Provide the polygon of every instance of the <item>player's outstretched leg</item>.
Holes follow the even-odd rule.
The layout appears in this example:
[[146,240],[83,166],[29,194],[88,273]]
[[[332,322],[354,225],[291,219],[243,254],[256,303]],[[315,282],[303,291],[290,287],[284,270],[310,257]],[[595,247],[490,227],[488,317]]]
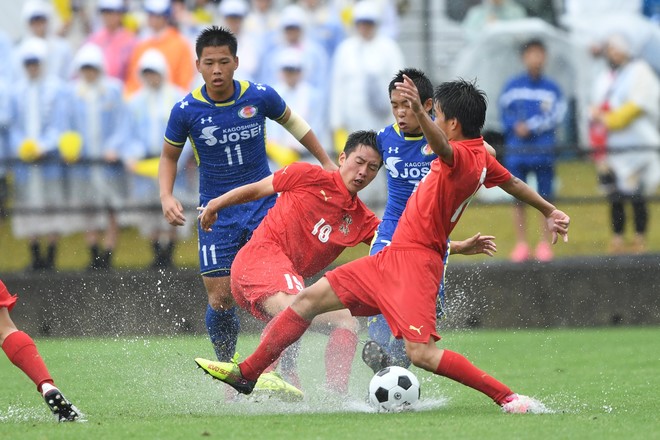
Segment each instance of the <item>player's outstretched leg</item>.
[[43,396],[46,403],[59,422],[70,422],[78,420],[80,417],[80,411],[63,395],[59,389],[49,384],[44,384],[42,387]]
[[[548,412],[547,408],[538,400],[512,392],[510,388],[475,366],[461,354],[447,350],[439,350],[434,345],[406,342],[409,356],[416,366],[449,378],[481,392],[489,397],[507,413],[539,413]],[[432,366],[440,353],[440,360],[434,371]],[[435,353],[428,353],[429,349]]]
[[250,381],[244,378],[237,363],[233,362],[216,362],[201,358],[196,358],[195,361],[202,370],[213,378],[228,384],[241,394],[251,394],[254,390],[288,401],[302,400],[304,396],[300,390],[285,381],[275,372],[262,373],[257,380]]

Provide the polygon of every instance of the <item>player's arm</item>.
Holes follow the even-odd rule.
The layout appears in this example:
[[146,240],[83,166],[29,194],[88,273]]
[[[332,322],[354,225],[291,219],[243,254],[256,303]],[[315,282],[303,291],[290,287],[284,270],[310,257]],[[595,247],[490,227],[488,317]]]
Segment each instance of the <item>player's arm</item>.
[[413,82],[408,76],[404,75],[403,82],[396,83],[396,88],[402,92],[402,96],[408,100],[410,107],[418,121],[429,146],[437,156],[447,163],[452,163],[453,159],[453,150],[445,134],[434,122],[423,106],[417,88]]
[[287,106],[285,111],[281,118],[275,121],[279,123],[290,133],[320,162],[324,169],[331,171],[338,169],[338,167],[329,157],[315,134],[307,122],[303,118],[293,111]]
[[485,254],[492,257],[497,250],[494,236],[482,235],[478,233],[473,236],[465,240],[460,241],[454,240],[451,241],[450,250],[451,255],[457,254],[470,255]]
[[271,174],[262,180],[235,188],[220,196],[213,199],[205,206],[196,208],[201,212],[198,216],[201,227],[204,231],[211,231],[211,227],[217,220],[218,212],[227,207],[256,200],[276,193],[273,184],[273,175]]
[[164,141],[159,162],[158,175],[161,205],[164,216],[171,225],[178,226],[184,226],[186,221],[182,204],[173,196],[173,190],[177,172],[177,165],[182,149],[174,146]]
[[555,244],[558,238],[558,234],[562,236],[564,242],[568,242],[568,229],[570,221],[569,216],[547,201],[525,183],[513,175],[508,181],[498,186],[517,199],[535,208],[544,215],[549,229],[552,233],[552,243]]

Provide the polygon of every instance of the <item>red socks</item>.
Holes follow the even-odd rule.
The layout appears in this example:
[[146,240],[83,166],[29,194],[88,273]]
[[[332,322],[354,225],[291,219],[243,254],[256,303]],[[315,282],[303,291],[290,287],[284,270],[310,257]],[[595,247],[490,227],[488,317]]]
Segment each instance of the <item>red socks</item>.
[[276,360],[285,349],[301,337],[312,322],[304,319],[289,307],[274,318],[267,332],[264,333],[261,341],[255,352],[239,364],[242,376],[248,380],[256,380],[265,369]]
[[348,391],[349,378],[358,340],[357,336],[353,331],[342,328],[336,328],[330,334],[325,353],[326,381],[328,388],[342,394],[346,394]]
[[435,373],[449,378],[481,392],[488,396],[499,405],[503,403],[505,398],[513,393],[508,387],[495,379],[491,376],[475,367],[472,363],[459,353],[453,352],[445,349]]
[[47,383],[53,384],[53,381],[45,364],[38,351],[34,342],[29,335],[21,331],[15,331],[6,337],[2,345],[3,350],[11,362],[24,372],[37,386],[38,391],[41,392],[41,388],[42,384]]

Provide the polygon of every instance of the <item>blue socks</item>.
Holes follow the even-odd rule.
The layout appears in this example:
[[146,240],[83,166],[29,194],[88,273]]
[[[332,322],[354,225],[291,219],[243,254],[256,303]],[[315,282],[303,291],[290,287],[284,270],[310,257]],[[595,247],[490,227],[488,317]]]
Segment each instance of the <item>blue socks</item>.
[[378,344],[386,350],[389,344],[392,334],[388,325],[383,315],[377,315],[368,318],[368,329],[369,337]]
[[405,343],[403,339],[396,339],[392,337],[391,331],[383,315],[373,316],[368,318],[368,332],[371,339],[379,344],[390,357],[391,364],[407,368],[411,363],[406,354],[405,347]]
[[235,352],[237,340],[240,329],[240,321],[236,311],[236,307],[226,310],[215,310],[208,304],[205,319],[207,330],[218,360],[222,362],[230,362]]

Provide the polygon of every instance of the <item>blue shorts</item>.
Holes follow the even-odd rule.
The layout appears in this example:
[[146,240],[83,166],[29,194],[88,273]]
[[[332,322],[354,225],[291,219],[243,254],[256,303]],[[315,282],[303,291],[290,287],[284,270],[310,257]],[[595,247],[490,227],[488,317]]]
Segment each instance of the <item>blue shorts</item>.
[[545,200],[552,200],[553,198],[554,165],[546,162],[540,163],[525,162],[516,160],[506,161],[506,168],[515,176],[527,184],[527,177],[529,173],[534,173],[537,181],[537,191]]
[[[209,277],[222,277],[229,276],[232,263],[237,253],[251,237],[253,231],[261,222],[270,208],[274,205],[277,196],[273,195],[259,200],[230,207],[219,212],[218,219],[212,226],[212,231],[208,232],[202,231],[197,221],[198,235],[198,247],[200,266],[200,274]],[[201,198],[199,206],[204,206],[211,200]]]

